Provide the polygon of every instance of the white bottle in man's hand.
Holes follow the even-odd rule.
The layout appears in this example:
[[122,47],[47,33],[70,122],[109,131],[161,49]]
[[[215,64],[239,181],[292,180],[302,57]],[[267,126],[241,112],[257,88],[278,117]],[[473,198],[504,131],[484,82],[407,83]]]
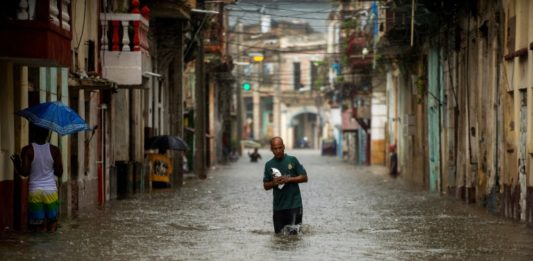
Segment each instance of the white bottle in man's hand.
[[[276,168],[271,168],[272,170],[272,175],[274,178],[279,177],[283,176],[282,175],[280,171]],[[284,185],[284,184],[282,184],[277,186],[279,187],[277,188],[282,189]]]

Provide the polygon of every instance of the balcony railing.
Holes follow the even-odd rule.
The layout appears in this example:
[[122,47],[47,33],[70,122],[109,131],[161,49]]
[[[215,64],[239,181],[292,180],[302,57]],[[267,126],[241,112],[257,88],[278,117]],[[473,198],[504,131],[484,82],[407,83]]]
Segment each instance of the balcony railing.
[[103,77],[115,82],[120,85],[142,85],[143,64],[150,62],[149,53],[149,44],[148,37],[149,23],[145,11],[142,15],[138,13],[101,13],[100,15],[102,36],[100,40],[101,44],[101,50],[103,59],[102,63],[103,67]]
[[102,50],[115,51],[135,51],[148,50],[149,48],[148,36],[149,24],[148,20],[140,14],[120,13],[102,13],[100,16],[102,33],[101,44]]
[[53,65],[70,66],[71,62],[70,46],[71,44],[71,25],[70,6],[71,0],[21,0],[14,4],[6,4],[0,18],[0,39],[10,39],[0,42],[0,56],[12,57],[14,59],[24,59],[29,63],[37,63],[43,65]]
[[[22,21],[48,21],[52,24],[61,29],[66,31],[70,31],[70,6],[71,0],[39,0],[41,1],[33,0],[20,0],[16,12],[15,20]],[[15,12],[7,12],[12,14]]]

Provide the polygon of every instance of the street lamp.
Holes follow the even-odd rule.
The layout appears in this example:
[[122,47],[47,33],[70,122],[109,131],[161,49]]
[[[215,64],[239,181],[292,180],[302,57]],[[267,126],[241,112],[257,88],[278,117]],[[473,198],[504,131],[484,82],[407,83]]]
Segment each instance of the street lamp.
[[191,12],[199,13],[210,14],[219,14],[219,12],[217,11],[211,10],[195,9],[191,9]]

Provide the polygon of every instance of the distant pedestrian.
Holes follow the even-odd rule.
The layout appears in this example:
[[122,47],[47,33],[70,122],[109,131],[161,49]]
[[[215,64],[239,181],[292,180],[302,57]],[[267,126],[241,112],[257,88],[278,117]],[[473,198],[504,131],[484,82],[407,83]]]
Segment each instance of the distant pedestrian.
[[237,161],[239,159],[239,155],[237,151],[234,149],[232,149],[229,156],[230,161],[233,162]]
[[[274,157],[265,164],[263,181],[264,189],[267,190],[273,189],[273,219],[274,229],[276,234],[280,233],[285,226],[290,225],[298,225],[302,223],[303,213],[303,207],[301,195],[298,183],[308,182],[307,172],[296,157],[285,154],[284,149],[285,149],[283,141],[280,137],[275,137],[271,139],[271,147]],[[274,173],[279,173],[280,175],[273,176]]]
[[258,153],[258,149],[256,147],[252,153],[248,153],[251,162],[258,162],[259,159],[262,159],[261,155]]
[[32,229],[36,231],[41,231],[55,232],[57,229],[57,221],[59,210],[58,190],[54,176],[61,177],[63,172],[63,168],[61,158],[61,153],[58,147],[48,143],[48,139],[50,132],[49,130],[33,125],[32,128],[35,132],[34,142],[26,146],[22,150],[21,155],[22,167],[21,171],[23,176],[29,176],[29,223]]
[[398,160],[396,150],[396,146],[395,144],[391,144],[389,147],[390,157],[390,175],[395,178],[398,176]]

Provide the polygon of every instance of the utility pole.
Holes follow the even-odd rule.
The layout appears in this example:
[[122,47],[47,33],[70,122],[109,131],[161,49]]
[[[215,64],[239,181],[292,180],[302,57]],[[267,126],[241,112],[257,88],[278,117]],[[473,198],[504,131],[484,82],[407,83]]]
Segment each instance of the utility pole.
[[[239,141],[238,146],[239,155],[242,155],[242,147],[240,142],[243,138],[243,129],[245,121],[245,117],[243,108],[244,100],[242,94],[242,80],[243,70],[240,65],[237,70],[239,76],[236,78],[238,79],[236,93],[237,91],[237,136],[238,136],[237,140]],[[236,56],[240,61],[241,49],[241,44],[243,40],[243,37],[241,33],[237,34],[237,45],[235,46],[236,52]],[[238,19],[235,28],[237,32],[243,32],[243,25]]]
[[[206,14],[199,14],[202,20],[199,25],[198,32],[196,39],[197,39],[196,72],[196,80],[195,103],[196,110],[195,113],[195,144],[194,167],[194,171],[201,180],[206,178],[206,167],[205,160],[206,162],[205,147],[206,143],[205,139],[206,129],[206,111],[207,103],[206,96],[204,64],[204,53],[203,34],[202,29],[205,19],[207,19]],[[199,8],[203,8],[203,1],[199,1],[198,4]]]
[[[280,82],[275,79],[274,79],[273,83],[274,87],[273,106],[273,136],[277,136],[281,137],[281,86]],[[276,60],[272,62],[276,64],[277,64],[277,69],[280,70],[281,65],[281,53],[277,51],[276,56]],[[279,77],[281,81],[281,76],[279,76]],[[274,55],[271,56],[274,57]]]
[[[171,115],[172,119],[171,122],[175,122],[175,125],[171,126],[171,134],[183,138],[183,79],[184,57],[184,51],[183,22],[179,21],[177,25],[178,29],[177,39],[177,45],[178,51],[174,59],[173,64],[174,68],[173,73],[173,101],[171,105],[172,110]],[[183,160],[182,151],[175,151],[173,156],[174,160],[173,167],[174,171],[173,184],[174,188],[180,187],[183,183]]]

